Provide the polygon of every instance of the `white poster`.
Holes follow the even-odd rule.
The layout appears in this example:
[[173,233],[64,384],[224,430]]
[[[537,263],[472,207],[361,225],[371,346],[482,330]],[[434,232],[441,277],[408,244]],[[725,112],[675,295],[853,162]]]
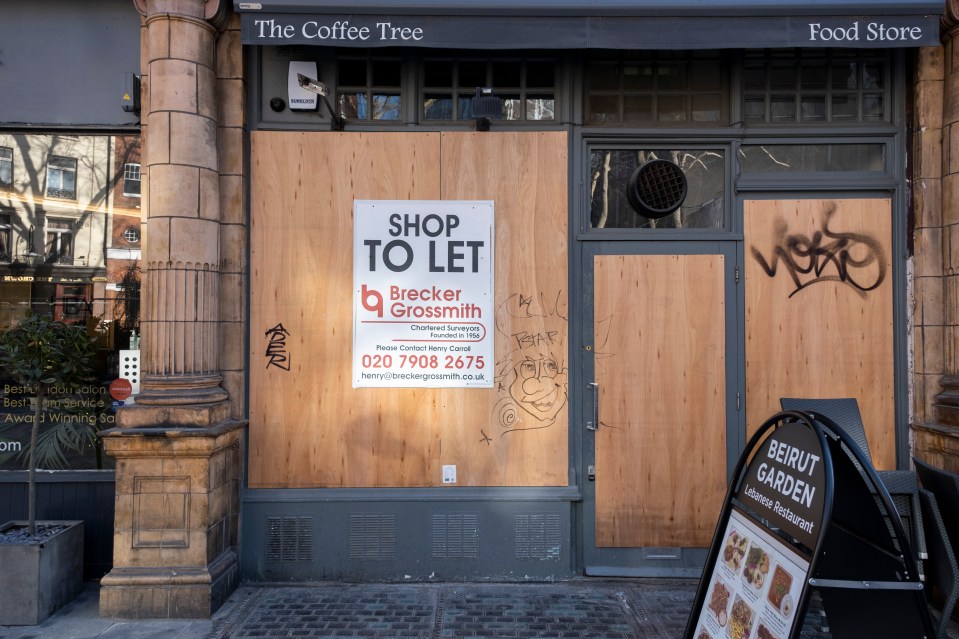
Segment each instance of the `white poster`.
[[734,510],[725,531],[722,549],[711,574],[709,587],[700,616],[694,639],[787,639],[796,623],[803,623],[796,608],[800,601],[808,570],[809,563],[784,543]]
[[353,387],[493,387],[493,357],[494,209],[492,201],[354,201],[354,269]]

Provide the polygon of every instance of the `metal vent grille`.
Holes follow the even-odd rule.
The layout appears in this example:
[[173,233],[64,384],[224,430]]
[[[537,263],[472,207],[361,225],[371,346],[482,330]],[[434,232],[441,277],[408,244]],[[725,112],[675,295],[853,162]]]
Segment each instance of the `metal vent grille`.
[[479,542],[478,519],[477,514],[451,514],[447,515],[437,514],[432,516],[432,557],[438,559],[477,559]]
[[515,558],[520,559],[555,560],[560,558],[561,543],[559,515],[554,513],[529,513],[515,515],[514,523],[515,545]]
[[313,517],[284,516],[284,517],[267,517],[267,561],[272,562],[313,561]]
[[688,185],[685,175],[679,166],[668,160],[657,159],[647,162],[636,169],[631,176],[627,184],[627,197],[632,207],[643,216],[650,218],[661,218],[673,212],[681,206],[686,197]]
[[392,560],[396,559],[395,520],[395,515],[379,514],[355,514],[350,516],[350,558],[356,560]]

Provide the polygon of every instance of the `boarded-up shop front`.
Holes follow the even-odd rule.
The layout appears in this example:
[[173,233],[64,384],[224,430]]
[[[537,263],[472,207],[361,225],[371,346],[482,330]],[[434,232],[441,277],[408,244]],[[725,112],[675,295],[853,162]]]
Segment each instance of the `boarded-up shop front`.
[[[243,572],[247,579],[550,579],[589,575],[699,575],[732,467],[750,433],[787,397],[857,397],[877,467],[894,468],[908,460],[905,412],[905,293],[907,69],[916,46],[939,44],[935,3],[819,2],[814,10],[769,3],[716,3],[709,16],[680,2],[667,17],[651,3],[540,2],[521,10],[506,2],[474,10],[454,1],[427,12],[410,4],[352,3],[349,8],[319,1],[238,3],[248,64],[250,261],[248,469],[243,499]],[[369,346],[360,337],[372,308],[398,337]],[[387,209],[383,239],[371,239],[359,211]],[[428,258],[425,276],[378,288],[357,273],[376,270],[379,283],[403,276]],[[489,284],[463,289],[454,273],[489,268]],[[653,167],[662,167],[675,183],[656,173],[645,187],[636,186]],[[475,294],[490,300],[481,312],[463,301]],[[490,231],[456,239],[468,222]],[[465,218],[470,210],[492,211],[490,222]]]

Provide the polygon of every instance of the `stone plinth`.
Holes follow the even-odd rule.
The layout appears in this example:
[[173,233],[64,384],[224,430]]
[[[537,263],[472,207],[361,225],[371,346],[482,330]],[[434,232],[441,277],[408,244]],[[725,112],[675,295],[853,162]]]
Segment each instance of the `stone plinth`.
[[108,617],[135,618],[209,618],[239,584],[238,553],[239,484],[242,476],[242,447],[243,421],[230,421],[206,428],[115,428],[102,433],[106,451],[116,459],[116,509],[114,539],[114,568],[101,580],[100,615]]

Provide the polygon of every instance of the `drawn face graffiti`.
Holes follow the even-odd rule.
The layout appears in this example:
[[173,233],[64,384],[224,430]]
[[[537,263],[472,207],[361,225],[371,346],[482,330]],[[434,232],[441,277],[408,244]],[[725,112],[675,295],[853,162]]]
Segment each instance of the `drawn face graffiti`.
[[518,406],[538,420],[552,422],[567,401],[567,371],[551,353],[544,353],[537,356],[528,356],[513,367],[514,378],[509,387],[509,393]]

